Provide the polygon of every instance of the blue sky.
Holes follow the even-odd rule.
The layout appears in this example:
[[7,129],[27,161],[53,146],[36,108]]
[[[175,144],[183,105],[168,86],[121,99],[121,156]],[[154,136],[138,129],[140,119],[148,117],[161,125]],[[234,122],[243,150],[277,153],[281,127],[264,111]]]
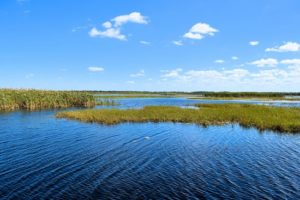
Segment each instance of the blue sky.
[[223,91],[300,91],[300,1],[296,0],[180,0],[90,0],[84,1],[62,0],[0,0],[0,87],[11,88],[114,90],[186,91],[202,91],[206,90]]

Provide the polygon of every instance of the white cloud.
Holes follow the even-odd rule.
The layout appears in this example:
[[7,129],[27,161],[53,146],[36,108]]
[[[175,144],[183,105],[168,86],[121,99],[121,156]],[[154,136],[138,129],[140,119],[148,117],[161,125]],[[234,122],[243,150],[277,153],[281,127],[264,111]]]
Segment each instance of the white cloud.
[[245,69],[236,68],[238,69],[228,70],[219,70],[221,71],[215,70],[192,70],[186,71],[184,74],[182,69],[178,69],[166,71],[162,71],[163,73],[162,78],[167,78],[166,80],[170,79],[175,79],[183,81],[187,81],[206,80],[213,80],[211,81],[218,79],[239,79],[249,75],[249,71]]
[[104,22],[102,25],[104,28],[104,30],[99,30],[95,27],[94,27],[89,31],[89,35],[92,37],[104,37],[117,39],[121,40],[125,40],[127,39],[125,35],[121,33],[121,28],[124,24],[128,23],[147,24],[148,22],[145,16],[141,15],[141,13],[137,12],[132,12],[131,14],[118,16],[109,21]]
[[183,42],[179,40],[180,41],[172,41],[173,44],[178,46],[182,46],[183,44]]
[[190,32],[195,33],[199,33],[205,35],[207,34],[213,36],[215,32],[218,32],[218,30],[217,30],[214,28],[213,28],[209,25],[205,23],[198,23],[194,25],[190,30]]
[[198,39],[198,40],[203,38],[207,35],[213,36],[218,30],[212,27],[208,24],[204,23],[197,23],[188,31],[190,32],[185,33],[183,37],[190,39]]
[[199,40],[204,38],[204,36],[198,33],[196,33],[188,32],[184,34],[184,37],[187,38],[191,39],[195,39]]
[[132,74],[129,75],[132,77],[141,77],[145,76],[145,71],[144,70],[140,70],[139,72]]
[[259,43],[259,41],[251,41],[250,40],[249,45],[253,46],[257,46]]
[[237,60],[240,59],[236,56],[232,56],[231,59],[233,60]]
[[251,62],[250,64],[255,65],[258,67],[276,67],[278,64],[278,60],[273,58],[265,58],[267,59],[262,59]]
[[141,13],[137,12],[133,12],[127,15],[124,15],[118,16],[111,20],[116,23],[115,24],[116,28],[118,26],[122,26],[122,25],[130,22],[132,23],[143,24],[147,24],[148,22],[145,16],[141,15]]
[[108,29],[112,27],[112,23],[108,21],[104,22],[102,25],[103,27]]
[[[295,66],[290,68],[280,69],[277,68],[273,69],[260,69],[260,68],[250,71],[246,69],[241,68],[237,68],[229,70],[194,70],[184,71],[182,70],[177,73],[176,76],[166,76],[167,72],[162,70],[162,79],[164,85],[168,84],[172,88],[176,87],[186,91],[188,87],[191,90],[217,90],[258,91],[276,91],[284,89],[287,90],[297,90],[297,87],[300,83],[300,66]],[[169,70],[171,71],[177,71],[176,70]]]
[[161,76],[165,78],[174,77],[172,78],[177,77],[178,77],[180,72],[183,70],[180,68],[176,68],[178,69],[170,70],[162,70],[163,73],[165,73]]
[[90,30],[89,35],[92,37],[97,37],[99,36],[104,37],[113,38],[121,40],[126,40],[126,36],[120,33],[120,29],[112,28],[107,29],[104,31],[100,31],[95,28],[95,27]]
[[286,42],[286,43],[280,46],[275,47],[271,48],[268,48],[264,51],[271,52],[293,52],[300,51],[300,44],[295,42]]
[[248,75],[249,73],[249,71],[245,69],[244,69],[236,68],[238,69],[228,70],[224,70],[223,73],[225,76],[235,78],[242,78]]
[[220,59],[219,60],[215,60],[215,63],[222,64],[226,61]]
[[286,60],[281,60],[280,63],[283,64],[293,66],[300,66],[300,59],[284,59]]
[[140,41],[140,44],[146,45],[150,45],[151,43],[147,41]]
[[91,66],[93,67],[88,67],[88,70],[91,72],[99,72],[104,71],[104,68],[100,67]]
[[181,78],[185,80],[189,80],[199,78],[220,78],[222,77],[222,73],[219,72],[215,70],[189,70],[191,71],[187,71],[185,74],[181,75]]

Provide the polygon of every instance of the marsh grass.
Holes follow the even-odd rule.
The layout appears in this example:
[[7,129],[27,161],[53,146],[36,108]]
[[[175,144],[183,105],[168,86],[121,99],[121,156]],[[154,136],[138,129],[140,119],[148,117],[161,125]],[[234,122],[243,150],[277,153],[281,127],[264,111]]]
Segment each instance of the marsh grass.
[[115,106],[119,105],[118,102],[113,99],[103,98],[97,98],[96,96],[96,105],[103,106]]
[[289,108],[273,107],[256,105],[234,104],[202,104],[198,105],[199,109],[191,109],[167,106],[148,106],[138,110],[133,109],[127,110],[110,109],[96,110],[85,110],[61,112],[56,115],[59,118],[65,118],[83,121],[84,122],[95,122],[105,124],[115,124],[125,122],[170,122],[193,123],[200,124],[205,126],[212,125],[222,125],[230,123],[237,123],[244,127],[254,127],[262,131],[265,130],[270,130],[280,132],[300,133],[300,108]]
[[46,109],[56,108],[79,107],[90,107],[95,106],[95,99],[92,95],[85,92],[67,91],[56,91],[34,90],[18,90],[4,89],[0,89],[0,111],[11,111],[19,109],[31,110]]

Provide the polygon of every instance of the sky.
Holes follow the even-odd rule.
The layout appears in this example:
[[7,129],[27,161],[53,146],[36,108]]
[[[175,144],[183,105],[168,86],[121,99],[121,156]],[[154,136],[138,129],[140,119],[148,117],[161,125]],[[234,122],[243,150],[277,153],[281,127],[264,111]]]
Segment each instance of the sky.
[[65,90],[129,90],[152,91],[271,91],[300,92],[300,0],[294,0],[140,0],[42,0],[0,0],[0,88],[27,88]]

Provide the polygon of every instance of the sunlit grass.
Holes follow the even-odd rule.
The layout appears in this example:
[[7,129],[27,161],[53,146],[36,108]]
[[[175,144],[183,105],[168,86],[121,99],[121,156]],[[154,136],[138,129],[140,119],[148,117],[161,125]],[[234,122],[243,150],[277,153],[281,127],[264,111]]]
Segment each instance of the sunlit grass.
[[0,89],[0,111],[11,111],[19,109],[33,110],[40,109],[62,108],[73,107],[91,107],[96,105],[95,99],[92,95],[85,92],[63,91],[56,91],[34,90],[18,90],[4,89]]
[[256,105],[234,104],[206,104],[204,105],[198,105],[200,109],[191,109],[166,106],[148,106],[142,109],[119,110],[117,109],[91,110],[70,111],[57,113],[57,117],[78,120],[86,122],[95,122],[105,124],[115,124],[125,122],[171,122],[194,123],[206,126],[211,125],[221,125],[231,123],[237,123],[245,127],[255,127],[260,130],[271,130],[281,132],[300,133],[300,108],[289,108],[273,107]]

